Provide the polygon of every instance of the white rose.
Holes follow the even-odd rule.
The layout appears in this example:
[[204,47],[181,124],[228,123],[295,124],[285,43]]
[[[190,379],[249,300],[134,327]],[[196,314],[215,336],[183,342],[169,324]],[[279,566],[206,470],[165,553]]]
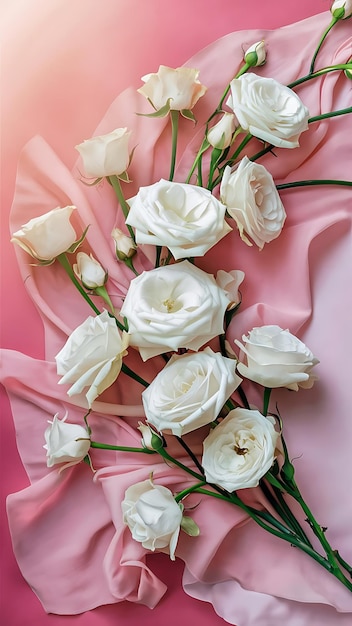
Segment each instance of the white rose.
[[106,311],[95,317],[90,316],[72,332],[63,348],[56,356],[57,373],[62,377],[58,384],[74,383],[67,392],[69,396],[81,393],[85,387],[89,387],[86,396],[89,408],[97,397],[114,382],[120,372],[122,364],[122,358],[127,354],[128,336],[125,332],[120,335],[114,319],[110,317]]
[[275,420],[271,416],[266,417],[257,411],[238,408],[231,411],[223,421],[213,429],[203,443],[204,450],[202,459],[202,463],[207,481],[218,485],[231,492],[241,489],[256,487],[261,479],[271,467],[275,458],[275,451],[278,434],[274,429]]
[[114,228],[111,235],[115,242],[115,247],[116,255],[118,259],[123,261],[132,258],[136,253],[137,248],[131,237],[125,234],[118,228]]
[[76,257],[77,263],[72,266],[75,274],[79,278],[86,289],[96,289],[96,288],[104,285],[107,279],[107,272],[95,258],[91,254],[89,255],[83,252],[79,252]]
[[232,138],[236,125],[235,120],[235,116],[231,113],[225,112],[219,121],[212,127],[208,130],[207,135],[207,139],[211,146],[218,149],[222,150],[230,146],[232,142]]
[[278,147],[294,148],[299,146],[299,137],[302,132],[308,129],[309,112],[295,92],[271,78],[260,77],[252,73],[243,75],[237,79],[233,79],[230,84],[231,88],[231,94],[227,102],[228,106],[233,110],[242,129],[249,132],[254,136],[268,143]]
[[53,422],[49,421],[50,426],[46,430],[44,434],[46,443],[44,447],[47,451],[47,466],[52,468],[55,464],[68,463],[71,465],[78,463],[87,455],[90,448],[90,439],[86,428],[80,425],[65,422],[67,415],[61,420],[58,419],[58,413],[53,417]]
[[129,164],[130,157],[128,144],[131,133],[127,128],[119,128],[107,134],[91,138],[76,146],[76,147],[82,158],[85,172],[88,177],[97,178],[105,177],[114,175],[118,176],[125,172]]
[[143,360],[147,359],[167,351],[176,351],[180,348],[197,350],[211,339],[223,333],[224,314],[228,304],[228,300],[223,290],[218,287],[213,276],[204,272],[186,260],[173,265],[164,266],[143,273],[131,281],[125,300],[121,309],[121,315],[127,317],[129,328],[130,344],[138,348]]
[[219,353],[214,353],[209,347],[202,352],[187,354],[180,356],[174,355],[149,386],[142,394],[142,398],[147,421],[156,427],[158,431],[180,436],[188,433],[211,422],[216,419],[225,403],[242,381],[235,373],[236,366],[233,360],[224,357]]
[[31,219],[16,232],[12,236],[11,241],[17,244],[34,258],[41,262],[46,261],[51,262],[58,256],[68,250],[76,240],[76,233],[70,222],[70,218],[71,214],[76,207],[72,206],[67,206],[63,208],[58,207],[41,216]]
[[175,560],[175,551],[178,539],[182,517],[182,506],[177,504],[170,490],[162,485],[156,485],[150,479],[131,486],[126,490],[124,499],[122,503],[123,521],[130,529],[133,539],[141,543],[144,548],[153,551],[160,549],[168,548],[171,560]]
[[352,0],[335,0],[332,5],[330,9],[331,12],[333,16],[338,18],[339,19],[345,19],[351,16],[352,14]]
[[191,110],[194,106],[200,97],[204,95],[207,89],[198,79],[199,70],[183,67],[175,69],[166,66],[160,65],[158,72],[146,75],[141,79],[145,84],[137,90],[150,101],[153,107],[158,111],[164,107],[170,99],[170,110]]
[[244,59],[247,64],[251,67],[255,67],[263,65],[266,61],[266,55],[265,42],[262,40],[249,47],[244,55]]
[[240,347],[241,351],[240,359],[245,358],[246,364],[239,361],[237,368],[241,375],[262,385],[269,388],[285,387],[297,391],[299,387],[311,388],[317,376],[312,375],[311,370],[319,361],[305,345],[305,344],[287,330],[282,329],[274,324],[255,328],[250,331],[248,336],[242,335],[243,345],[240,341],[235,340],[236,345]]
[[162,180],[147,187],[141,187],[137,195],[129,200],[130,210],[125,223],[136,228],[136,240],[138,244],[149,244],[157,246],[165,246],[169,248],[175,259],[185,258],[191,256],[202,256],[231,230],[224,218],[226,209],[207,189],[193,185]]
[[218,270],[216,277],[216,282],[224,291],[229,301],[228,310],[234,309],[241,301],[241,296],[239,291],[239,287],[243,281],[245,276],[244,272],[240,270],[232,270],[229,272],[222,270]]
[[252,245],[248,237],[261,249],[265,245],[279,236],[283,227],[286,217],[286,213],[272,177],[265,167],[249,160],[246,155],[233,172],[229,166],[225,168],[220,188],[221,201],[227,206],[227,211],[236,223],[241,237],[248,245]]

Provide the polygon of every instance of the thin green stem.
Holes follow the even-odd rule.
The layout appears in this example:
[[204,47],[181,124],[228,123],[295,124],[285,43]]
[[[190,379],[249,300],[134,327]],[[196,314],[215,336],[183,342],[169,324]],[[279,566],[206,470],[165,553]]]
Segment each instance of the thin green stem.
[[263,405],[263,415],[266,416],[267,416],[270,398],[272,390],[271,388],[266,387],[264,388]]
[[348,181],[331,179],[324,179],[320,180],[318,179],[316,180],[310,180],[294,181],[277,185],[276,186],[277,190],[282,190],[291,188],[300,187],[310,186],[329,185],[352,186],[352,181]]
[[306,75],[287,85],[291,89],[310,80],[328,73],[339,70],[352,69],[352,63],[344,63],[342,64],[337,64],[333,66],[328,66],[310,74]]
[[74,285],[89,305],[98,316],[101,312],[96,306],[87,293],[80,283],[77,279],[65,253],[60,254],[56,257],[58,261],[64,269]]
[[172,133],[172,141],[171,160],[170,167],[169,180],[172,181],[174,177],[174,174],[176,161],[177,145],[178,133],[179,111],[174,110],[170,110],[170,114]]
[[322,35],[320,39],[317,47],[312,58],[311,64],[310,65],[309,74],[312,74],[314,71],[315,62],[318,54],[325,39],[329,32],[333,27],[339,20],[338,18],[332,17],[331,23],[329,25],[325,30]]
[[[127,218],[129,211],[129,206],[125,199],[121,186],[120,181],[118,177],[114,175],[108,177],[109,180],[114,190],[123,213],[125,219]],[[127,225],[128,230],[133,241],[135,244],[135,235],[131,226]]]
[[190,487],[185,489],[178,493],[175,497],[175,502],[179,502],[188,495],[207,483],[204,481],[202,481],[195,484]]
[[198,469],[203,476],[204,474],[204,470],[201,464],[196,456],[186,443],[181,437],[177,436],[176,435],[176,439],[187,453]]
[[124,363],[123,362],[121,369],[122,373],[123,372],[131,378],[145,387],[149,387],[149,383],[147,382],[132,370]]
[[339,116],[347,114],[352,113],[352,107],[347,107],[347,108],[322,114],[312,117],[308,119],[308,123],[310,123],[318,121],[325,119]]
[[285,501],[283,495],[280,490],[273,488],[273,493],[267,484],[262,480],[260,483],[260,487],[268,501],[277,513],[286,524],[294,532],[306,543],[312,547],[313,547],[311,543],[300,524]]
[[118,446],[107,444],[102,443],[94,441],[91,441],[91,447],[93,448],[109,450],[118,451],[131,452],[135,452],[149,454],[155,454],[156,452],[155,450],[151,450],[147,448],[128,447],[124,446]]

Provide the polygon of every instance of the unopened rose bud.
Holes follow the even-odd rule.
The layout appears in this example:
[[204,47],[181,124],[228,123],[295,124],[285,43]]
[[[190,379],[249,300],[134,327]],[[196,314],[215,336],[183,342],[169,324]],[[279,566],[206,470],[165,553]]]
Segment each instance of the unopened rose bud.
[[157,450],[163,448],[163,441],[161,436],[160,436],[152,429],[146,424],[139,422],[138,427],[142,435],[142,446],[150,450]]
[[251,67],[257,67],[263,65],[266,61],[266,53],[265,44],[263,40],[251,45],[244,55],[244,59],[247,64]]
[[211,128],[209,130],[207,134],[207,139],[211,146],[218,149],[223,150],[231,145],[233,133],[235,129],[235,116],[231,113],[225,112],[220,120]]
[[77,263],[73,265],[74,272],[81,281],[84,287],[91,290],[101,287],[105,284],[108,276],[106,271],[96,259],[91,254],[89,255],[83,252],[78,252],[76,259]]
[[352,14],[352,0],[335,0],[332,5],[330,9],[331,13],[335,19],[344,19],[349,18]]
[[111,234],[115,242],[116,246],[116,255],[119,260],[124,261],[133,257],[136,253],[137,248],[131,237],[125,235],[119,228],[114,228]]

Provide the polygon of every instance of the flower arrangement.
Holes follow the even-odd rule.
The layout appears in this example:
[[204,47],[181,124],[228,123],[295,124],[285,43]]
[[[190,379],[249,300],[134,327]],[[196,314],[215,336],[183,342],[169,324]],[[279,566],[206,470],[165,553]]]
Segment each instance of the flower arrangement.
[[[316,520],[297,485],[294,468],[284,436],[284,417],[270,403],[272,389],[283,388],[296,391],[313,386],[318,359],[294,334],[274,323],[251,327],[240,339],[236,335],[236,315],[240,312],[246,268],[208,272],[196,264],[227,237],[238,246],[256,246],[261,250],[282,235],[287,215],[272,174],[257,160],[276,149],[299,149],[300,140],[315,122],[351,112],[351,108],[325,112],[313,117],[294,89],[335,70],[349,79],[351,60],[315,70],[317,56],[330,29],[352,15],[348,3],[333,3],[331,23],[314,52],[309,72],[288,87],[254,72],[265,63],[265,42],[257,42],[244,54],[243,65],[225,89],[216,108],[208,117],[185,177],[176,165],[181,123],[188,135],[196,120],[196,105],[208,96],[197,69],[160,67],[158,72],[144,77],[139,93],[147,99],[154,112],[142,114],[155,122],[171,123],[170,175],[140,186],[135,196],[129,196],[130,174],[138,147],[130,148],[133,133],[124,127],[87,140],[77,147],[82,159],[82,182],[98,189],[103,184],[116,194],[118,210],[124,215],[110,231],[118,262],[125,267],[128,285],[118,308],[109,289],[110,268],[98,262],[99,250],[91,250],[86,240],[91,226],[73,227],[74,205],[61,206],[28,222],[12,234],[12,240],[34,259],[36,265],[61,266],[94,313],[77,326],[56,356],[57,373],[69,396],[83,395],[86,408],[79,425],[56,413],[44,434],[47,465],[61,475],[85,461],[94,481],[110,467],[106,450],[146,458],[140,465],[144,478],[127,486],[121,504],[120,519],[135,542],[148,551],[163,550],[174,560],[181,532],[190,535],[189,541],[196,541],[203,528],[192,517],[193,508],[201,509],[204,498],[222,502],[241,511],[269,533],[304,551],[351,591],[351,567],[329,542],[325,530]],[[98,398],[113,386],[119,386],[123,373],[139,391],[145,418],[134,425],[142,442],[137,446],[124,445],[124,441],[97,441],[93,424]],[[321,184],[352,186],[351,180],[306,180],[286,184],[291,188]],[[304,528],[289,503],[298,505],[309,523]],[[249,150],[253,137],[265,143],[254,155]],[[179,470],[177,489],[173,488],[173,469]],[[163,474],[153,471],[160,462],[166,467]],[[104,451],[104,463],[99,462],[98,452]],[[150,371],[158,370],[152,381]],[[131,351],[135,354],[130,368]]]

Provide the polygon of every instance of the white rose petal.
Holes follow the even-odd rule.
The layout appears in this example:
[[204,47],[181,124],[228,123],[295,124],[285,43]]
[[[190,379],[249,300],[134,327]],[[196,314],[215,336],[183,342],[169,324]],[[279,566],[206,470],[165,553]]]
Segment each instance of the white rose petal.
[[79,252],[76,257],[77,263],[73,265],[73,269],[76,275],[87,289],[95,289],[105,284],[107,278],[107,274],[105,270],[97,260],[91,254],[89,255],[83,252]]
[[221,200],[227,207],[227,211],[236,223],[241,237],[248,245],[252,245],[248,237],[261,249],[265,245],[279,236],[283,227],[286,217],[286,213],[272,177],[265,167],[259,164],[252,162],[245,156],[233,172],[229,166],[225,167],[220,189]]
[[226,401],[242,381],[235,373],[235,364],[233,360],[224,357],[219,353],[215,353],[208,347],[202,352],[187,354],[180,356],[174,355],[149,386],[142,394],[142,399],[147,420],[161,432],[170,433],[180,436],[207,424],[216,419]]
[[240,303],[241,299],[239,288],[243,281],[245,276],[244,272],[240,270],[232,270],[229,272],[222,270],[218,270],[216,277],[216,282],[224,291],[229,301],[228,310],[230,310],[237,306]]
[[86,428],[80,425],[65,422],[66,416],[61,420],[58,419],[58,414],[56,414],[44,434],[46,443],[44,447],[47,451],[47,466],[52,468],[55,464],[68,463],[71,465],[75,463],[79,463],[88,453],[90,446],[90,439]]
[[201,96],[203,96],[207,89],[198,79],[199,74],[199,70],[183,67],[174,69],[160,64],[158,72],[146,75],[141,79],[145,84],[140,88],[136,90],[149,100],[157,111],[163,108],[170,99],[170,110],[191,110]]
[[273,79],[246,73],[240,77],[231,81],[231,95],[226,103],[234,112],[242,129],[249,132],[254,136],[268,143],[278,147],[294,148],[299,146],[299,137],[302,132],[308,129],[309,112],[295,92]]
[[83,392],[84,387],[89,387],[86,396],[89,408],[97,397],[115,381],[120,372],[122,364],[122,358],[127,354],[128,340],[127,332],[120,335],[114,319],[110,317],[106,311],[95,317],[89,316],[85,322],[75,329],[60,352],[56,355],[57,372],[61,377],[59,384],[74,383],[67,392],[69,396]]
[[299,387],[310,388],[314,383],[316,376],[312,374],[311,370],[319,361],[305,345],[305,344],[287,330],[282,329],[275,325],[268,325],[252,329],[247,336],[242,337],[243,344],[236,339],[235,344],[241,348],[240,361],[236,367],[241,375],[262,385],[269,388],[285,387],[297,391]]
[[16,232],[12,236],[11,241],[17,244],[33,257],[39,261],[51,261],[61,254],[67,251],[77,239],[76,233],[70,222],[70,217],[73,211],[77,207],[71,206],[67,206],[63,208],[58,207],[39,217],[31,219]]
[[171,560],[175,560],[175,551],[178,539],[182,517],[181,507],[176,502],[170,490],[162,485],[156,485],[150,479],[131,486],[126,490],[124,499],[122,503],[123,521],[130,529],[133,539],[141,543],[144,548],[153,551],[160,549],[168,548]]
[[197,186],[161,180],[154,184],[140,189],[137,195],[129,200],[130,210],[126,223],[136,229],[136,240],[138,244],[148,244],[168,247],[175,259],[198,256],[202,256],[231,230],[224,218],[226,209],[208,190]]
[[275,458],[275,452],[278,435],[274,428],[275,420],[271,417],[266,417],[257,411],[238,408],[231,411],[223,421],[213,429],[203,443],[204,449],[202,463],[207,481],[220,486],[230,492],[258,486],[260,480],[272,466]]
[[130,157],[128,144],[131,133],[127,128],[119,128],[107,134],[89,139],[76,146],[76,147],[82,158],[85,172],[88,177],[97,178],[105,177],[114,175],[118,176],[126,171],[129,164]]
[[121,309],[121,315],[127,317],[129,328],[130,344],[138,348],[143,360],[147,359],[167,351],[176,351],[180,348],[197,350],[211,339],[223,332],[224,314],[228,304],[228,300],[223,290],[219,288],[213,277],[187,261],[183,261],[173,265],[160,267],[150,271],[146,271],[131,281],[125,300]]

